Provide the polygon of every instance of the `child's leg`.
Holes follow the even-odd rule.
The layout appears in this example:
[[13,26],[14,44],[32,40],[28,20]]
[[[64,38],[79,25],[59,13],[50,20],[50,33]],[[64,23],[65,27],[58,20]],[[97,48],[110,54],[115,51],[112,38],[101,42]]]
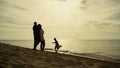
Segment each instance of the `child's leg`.
[[55,51],[57,54],[57,47],[55,45]]
[[60,47],[58,45],[57,49],[58,51]]

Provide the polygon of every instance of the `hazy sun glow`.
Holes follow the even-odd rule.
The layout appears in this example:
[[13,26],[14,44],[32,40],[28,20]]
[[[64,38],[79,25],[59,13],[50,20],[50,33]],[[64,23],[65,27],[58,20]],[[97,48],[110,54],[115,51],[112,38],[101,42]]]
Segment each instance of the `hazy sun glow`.
[[77,8],[79,4],[76,3],[78,2],[71,0],[66,1],[68,2],[60,1],[56,1],[58,0],[54,1],[48,1],[47,4],[49,4],[45,6],[46,8],[47,10],[48,8],[49,13],[53,14],[54,16],[59,18],[64,17],[64,18],[69,17],[70,14],[74,12],[75,9],[76,11],[76,7]]

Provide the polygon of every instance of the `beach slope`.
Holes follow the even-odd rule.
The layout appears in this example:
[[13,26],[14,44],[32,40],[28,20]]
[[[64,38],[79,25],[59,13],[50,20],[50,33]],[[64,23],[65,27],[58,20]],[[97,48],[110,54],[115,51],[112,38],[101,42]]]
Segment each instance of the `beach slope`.
[[120,63],[118,63],[107,61],[100,60],[87,58],[83,57],[74,56],[72,55],[58,54],[50,52],[44,51],[46,52],[36,51],[31,50],[33,49],[26,48],[15,46],[8,44],[0,43],[0,68],[120,68]]

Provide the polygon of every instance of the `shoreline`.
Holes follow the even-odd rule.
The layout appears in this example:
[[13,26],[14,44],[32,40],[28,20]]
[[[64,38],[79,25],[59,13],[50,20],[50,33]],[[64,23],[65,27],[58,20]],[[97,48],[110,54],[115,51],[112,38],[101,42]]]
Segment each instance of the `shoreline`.
[[[68,47],[64,49],[61,49],[60,47],[59,53],[63,53],[77,56],[81,56],[89,58],[98,59],[109,61],[116,62],[120,63],[119,52],[120,50],[119,50],[119,46],[118,44],[117,48],[116,47],[116,45],[110,45],[111,46],[113,46],[115,46],[114,47],[113,48],[109,49],[106,50],[106,48],[105,50],[103,46],[103,49],[97,50],[95,50],[94,51],[94,45],[93,45],[89,47],[93,47],[92,49],[90,48],[85,47],[81,47],[79,48],[83,48],[83,50],[83,51],[80,51],[79,51],[78,47],[76,51],[75,48],[72,50]],[[33,46],[33,41],[25,40],[16,40],[18,41],[12,40],[13,41],[9,40],[7,41],[0,41],[0,42],[5,43],[12,45],[16,45],[21,47],[30,48],[30,50]],[[50,52],[54,52],[53,47],[54,49],[53,45],[48,42],[47,41],[47,45],[45,49]],[[101,43],[95,43],[100,41],[96,41],[96,42],[89,43],[91,44],[94,43],[99,44]],[[104,45],[109,48],[109,47],[109,44],[106,44]],[[90,49],[88,51],[86,50],[84,51],[85,48],[86,49]],[[106,41],[105,40],[105,44],[106,42],[108,43],[110,42]],[[117,51],[115,50],[114,52],[114,49],[117,49],[118,49]],[[115,43],[116,43],[116,41],[112,42]],[[85,45],[83,46],[87,46],[89,45]],[[37,49],[39,50],[39,46]],[[87,41],[82,42],[84,43]],[[69,44],[72,45],[74,44]],[[99,47],[98,44],[97,46]],[[98,49],[100,48],[95,48]],[[93,49],[93,52],[90,51],[92,51]],[[81,42],[80,45],[81,46]]]
[[[104,61],[112,62],[116,63],[120,63],[120,59],[118,59],[118,60],[113,58],[100,55],[89,53],[83,53],[71,52],[68,50],[59,50],[59,52],[60,54],[71,55],[75,56],[88,58],[93,59]],[[48,53],[49,52],[53,52],[54,54],[54,50],[52,51],[50,50],[52,49],[48,50],[47,48]]]
[[19,67],[24,68],[30,68],[28,67],[33,68],[73,68],[75,66],[76,66],[75,68],[120,68],[120,63],[113,62],[109,61],[102,60],[89,58],[85,57],[75,56],[74,55],[62,54],[59,53],[57,54],[53,52],[47,52],[49,51],[42,52],[38,50],[39,51],[34,51],[31,49],[17,46],[3,43],[0,43],[0,68],[17,68],[17,67],[21,68]]

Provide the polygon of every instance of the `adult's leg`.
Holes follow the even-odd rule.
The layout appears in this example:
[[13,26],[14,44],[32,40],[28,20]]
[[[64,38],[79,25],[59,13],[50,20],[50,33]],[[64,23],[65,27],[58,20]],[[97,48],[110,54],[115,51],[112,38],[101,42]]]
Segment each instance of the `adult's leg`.
[[43,41],[43,52],[45,48],[45,41]]
[[42,45],[43,45],[41,41],[40,48],[41,52],[42,50]]
[[34,35],[34,45],[33,50],[36,50],[36,39]]
[[45,41],[41,41],[41,51],[44,51],[45,45]]
[[36,50],[36,48],[39,43],[39,41],[38,40],[34,40],[34,46],[33,50]]

